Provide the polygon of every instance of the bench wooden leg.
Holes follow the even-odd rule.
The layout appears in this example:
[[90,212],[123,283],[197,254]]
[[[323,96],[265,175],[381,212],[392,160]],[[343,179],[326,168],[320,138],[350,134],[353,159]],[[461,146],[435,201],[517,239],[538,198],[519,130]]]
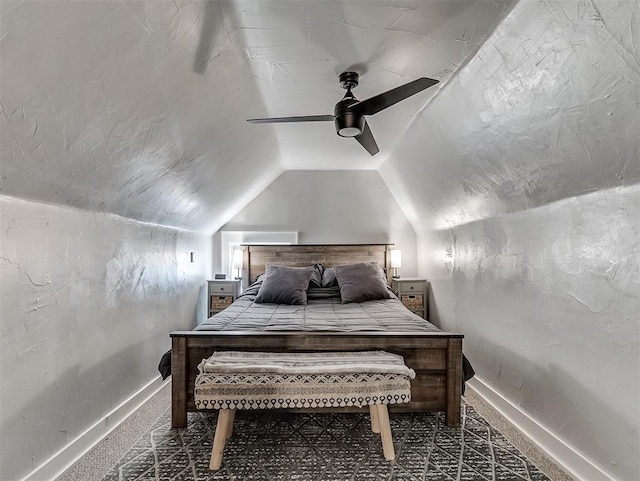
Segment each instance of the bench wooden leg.
[[395,460],[395,454],[387,407],[384,403],[376,405],[378,417],[378,421],[383,449],[383,453],[386,460]]
[[213,442],[210,464],[210,470],[218,470],[221,466],[224,450],[225,442],[230,436],[232,432],[232,426],[235,414],[235,410],[229,409],[219,409],[217,424]]
[[377,406],[375,405],[371,405],[370,408],[370,414],[371,428],[372,432],[376,433],[380,433],[379,420],[378,422]]
[[227,426],[226,437],[226,439],[230,439],[232,437],[233,431],[233,422],[234,424],[236,410],[232,408],[230,415]]

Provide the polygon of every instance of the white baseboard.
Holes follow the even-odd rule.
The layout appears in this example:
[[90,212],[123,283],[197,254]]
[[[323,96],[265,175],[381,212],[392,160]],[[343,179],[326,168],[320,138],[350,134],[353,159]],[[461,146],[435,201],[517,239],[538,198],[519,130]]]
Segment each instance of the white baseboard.
[[490,387],[476,376],[465,384],[488,403],[500,414],[505,418],[544,452],[552,460],[572,476],[579,480],[616,481],[613,477],[605,472],[528,415]]
[[163,382],[160,375],[148,383],[80,435],[55,454],[24,478],[22,481],[51,481],[60,477],[84,455],[129,417],[136,412],[139,408],[168,383],[170,379]]

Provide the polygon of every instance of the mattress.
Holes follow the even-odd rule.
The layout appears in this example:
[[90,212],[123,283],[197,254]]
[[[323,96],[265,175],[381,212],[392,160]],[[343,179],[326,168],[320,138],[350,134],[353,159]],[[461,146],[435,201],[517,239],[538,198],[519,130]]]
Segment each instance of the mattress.
[[307,305],[291,305],[260,303],[254,303],[255,295],[247,294],[238,298],[232,305],[204,321],[194,329],[198,331],[236,331],[240,330],[263,331],[337,331],[345,332],[362,331],[411,332],[409,331],[436,332],[440,331],[437,327],[407,309],[397,297],[354,303],[342,304],[340,297],[334,297],[319,299],[310,299]]

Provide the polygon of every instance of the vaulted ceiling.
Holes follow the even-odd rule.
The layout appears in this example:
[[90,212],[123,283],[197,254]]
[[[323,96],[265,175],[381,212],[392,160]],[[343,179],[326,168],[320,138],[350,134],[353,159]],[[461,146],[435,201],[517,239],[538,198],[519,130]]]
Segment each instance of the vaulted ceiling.
[[[431,226],[442,227],[509,210],[504,203],[523,208],[592,189],[640,180],[638,169],[631,161],[638,146],[623,140],[634,134],[633,121],[637,119],[637,94],[621,116],[613,119],[603,85],[613,87],[609,94],[633,96],[638,84],[638,46],[633,42],[633,8],[597,8],[597,2],[578,8],[576,2],[536,2],[505,0],[432,0],[304,1],[294,0],[58,1],[38,2],[1,0],[1,194],[125,216],[144,221],[209,232],[217,230],[285,170],[378,169],[413,223],[437,210]],[[269,125],[248,124],[247,117],[329,114],[344,92],[338,85],[338,74],[350,68],[362,75],[355,94],[360,100],[426,75],[441,83],[367,119],[382,151],[373,158],[354,141],[338,137],[331,122]],[[592,168],[579,186],[570,179],[585,159],[610,146],[606,140],[591,148],[584,140],[600,131],[565,125],[576,136],[560,135],[524,118],[554,122],[560,115],[590,108],[590,92],[599,92],[590,116],[610,122],[603,134],[613,134],[619,147],[614,167]],[[579,56],[581,46],[594,52],[590,65],[614,51],[619,55],[601,59],[610,77],[581,79],[563,71],[563,62]],[[590,44],[598,33],[576,31],[576,21],[593,22],[592,11],[604,19],[606,47]],[[524,155],[508,167],[500,139],[506,130]],[[580,94],[567,98],[565,84],[575,81]],[[538,192],[548,180],[559,191],[544,196]],[[420,193],[423,180],[429,183],[431,198]],[[562,142],[583,146],[581,156]],[[473,149],[477,164],[465,163]],[[557,166],[564,154],[570,167]]]

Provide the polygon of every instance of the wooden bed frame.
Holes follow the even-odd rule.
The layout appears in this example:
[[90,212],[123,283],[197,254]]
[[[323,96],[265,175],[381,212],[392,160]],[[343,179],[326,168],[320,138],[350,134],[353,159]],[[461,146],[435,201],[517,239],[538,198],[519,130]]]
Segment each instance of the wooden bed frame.
[[[273,351],[277,352],[342,351],[383,350],[402,355],[407,365],[415,370],[416,376],[411,385],[412,399],[410,403],[392,406],[391,411],[431,412],[444,411],[447,426],[456,426],[460,425],[460,410],[462,379],[462,345],[463,335],[449,332],[384,332],[360,331],[354,332],[308,331],[175,331],[171,333],[172,343],[171,363],[172,367],[172,428],[184,428],[187,424],[187,412],[196,412],[193,395],[195,378],[198,373],[197,365],[217,350]],[[264,272],[266,263],[292,266],[306,266],[318,263],[329,266],[359,262],[375,262],[385,267],[390,282],[390,244],[361,244],[355,245],[292,245],[244,246],[243,279],[253,282],[259,274]]]

